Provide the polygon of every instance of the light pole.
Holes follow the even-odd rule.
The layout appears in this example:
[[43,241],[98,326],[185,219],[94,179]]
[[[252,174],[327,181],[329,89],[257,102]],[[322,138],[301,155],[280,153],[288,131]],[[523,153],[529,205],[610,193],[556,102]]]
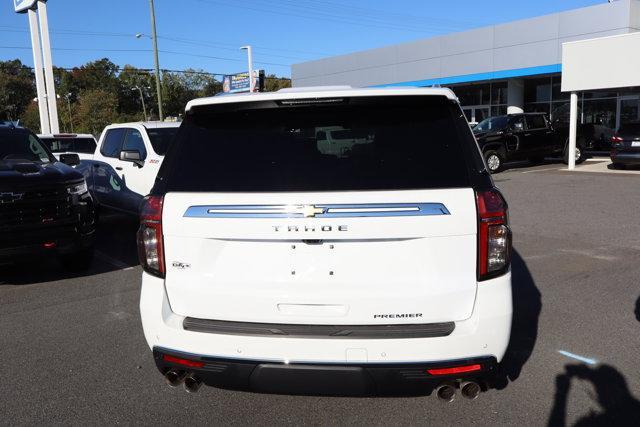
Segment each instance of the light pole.
[[254,92],[255,88],[255,79],[253,71],[253,67],[252,48],[250,45],[246,45],[248,46],[243,46],[239,49],[248,51],[247,52],[248,64],[248,69],[250,85],[250,89],[249,92]]
[[148,121],[146,110],[146,108],[143,95],[142,90],[139,86],[134,86],[131,90],[133,91],[138,90],[140,95],[140,99],[142,104],[144,119],[146,121]]
[[140,33],[136,34],[136,38],[147,37],[151,38],[153,43],[154,57],[154,62],[156,78],[156,88],[157,92],[158,104],[159,120],[162,121],[163,119],[162,99],[161,88],[161,81],[158,52],[158,47],[156,27],[154,0],[149,0],[150,4],[151,26],[151,37]]
[[70,97],[73,95],[71,93],[67,93],[65,97],[67,101],[68,106],[69,118],[70,128],[70,132],[73,133],[73,126],[72,113],[70,101]]

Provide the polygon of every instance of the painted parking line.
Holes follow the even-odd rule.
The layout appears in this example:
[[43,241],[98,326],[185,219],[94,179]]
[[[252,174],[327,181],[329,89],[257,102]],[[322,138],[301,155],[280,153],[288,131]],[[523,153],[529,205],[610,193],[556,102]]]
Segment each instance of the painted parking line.
[[554,171],[561,170],[561,168],[558,168],[557,166],[552,168],[538,169],[526,171],[520,172],[524,174],[529,173],[537,172],[550,171]]
[[558,354],[559,353],[565,356],[584,363],[591,365],[595,365],[599,362],[597,360],[574,354],[564,350],[558,350]]

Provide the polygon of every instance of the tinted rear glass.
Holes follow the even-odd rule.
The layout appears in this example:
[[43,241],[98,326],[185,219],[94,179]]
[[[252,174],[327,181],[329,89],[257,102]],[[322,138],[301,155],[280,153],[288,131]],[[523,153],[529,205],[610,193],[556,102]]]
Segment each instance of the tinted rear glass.
[[474,127],[474,132],[482,132],[495,131],[503,129],[507,127],[509,120],[509,116],[500,116],[498,117],[489,118],[484,120]]
[[168,149],[170,143],[178,132],[179,127],[167,127],[169,128],[164,128],[146,129],[153,148],[156,154],[161,155],[165,155]]
[[546,126],[546,122],[543,115],[530,115],[526,116],[526,120],[528,129],[538,129],[545,128]]
[[36,162],[47,163],[55,159],[51,158],[49,154],[40,140],[26,130],[18,129],[10,129],[8,130],[0,130],[0,162],[4,160],[22,160]]
[[636,136],[640,137],[640,123],[630,123],[626,124],[623,124],[618,131],[619,135],[624,136]]
[[[200,107],[187,116],[159,174],[166,191],[258,192],[301,191],[393,190],[471,186],[457,121],[461,120],[468,133],[468,127],[458,107],[444,97],[424,96],[388,96],[373,98],[353,98],[326,104],[288,106],[271,101],[266,102],[219,105]],[[473,138],[464,138],[465,143],[473,142]]]
[[49,148],[54,153],[58,153],[71,152],[92,154],[95,152],[96,144],[92,138],[40,138]]

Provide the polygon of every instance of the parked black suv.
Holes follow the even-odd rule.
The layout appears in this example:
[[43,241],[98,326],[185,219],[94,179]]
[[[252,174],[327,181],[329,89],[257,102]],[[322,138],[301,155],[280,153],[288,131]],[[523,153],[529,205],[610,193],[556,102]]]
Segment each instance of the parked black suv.
[[[523,113],[519,114],[511,114],[489,118],[479,123],[473,130],[490,172],[495,173],[501,170],[505,162],[519,160],[527,160],[537,163],[541,162],[545,157],[562,156],[564,162],[568,163],[568,153],[566,148],[568,144],[568,129],[553,126],[549,121],[544,113]],[[576,149],[576,163],[582,163],[586,157],[586,146],[582,137],[579,133]]]
[[0,122],[0,263],[19,260],[28,261],[33,255],[56,254],[66,267],[73,270],[80,270],[88,267],[92,261],[95,225],[94,206],[83,175],[70,166],[79,163],[77,154],[65,154],[59,162],[44,144],[30,131],[10,123]]

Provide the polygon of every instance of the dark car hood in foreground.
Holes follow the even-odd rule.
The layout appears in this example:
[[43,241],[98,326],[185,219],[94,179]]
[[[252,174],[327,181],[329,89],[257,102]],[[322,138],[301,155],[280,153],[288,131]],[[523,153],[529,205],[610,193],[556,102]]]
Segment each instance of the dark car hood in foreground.
[[17,188],[59,184],[76,182],[83,179],[83,175],[68,165],[59,162],[53,163],[40,163],[23,160],[0,160],[0,189],[9,190]]

